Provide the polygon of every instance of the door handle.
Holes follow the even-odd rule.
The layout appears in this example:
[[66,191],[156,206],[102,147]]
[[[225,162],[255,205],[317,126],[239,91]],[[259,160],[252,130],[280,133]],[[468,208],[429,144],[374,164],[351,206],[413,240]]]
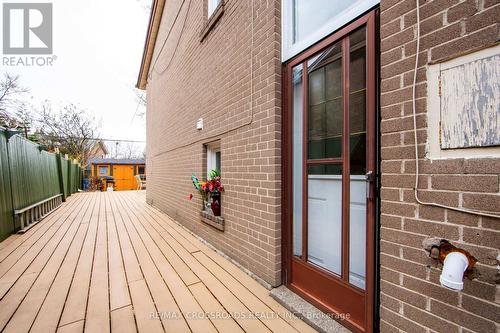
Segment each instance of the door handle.
[[376,177],[374,172],[372,171],[368,171],[365,176],[366,176],[366,198],[368,199],[372,199],[374,198],[373,187],[372,185],[374,184]]

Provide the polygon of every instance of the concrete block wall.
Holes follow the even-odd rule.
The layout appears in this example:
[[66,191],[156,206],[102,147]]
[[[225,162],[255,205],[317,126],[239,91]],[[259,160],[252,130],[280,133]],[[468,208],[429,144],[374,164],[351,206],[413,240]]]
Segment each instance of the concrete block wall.
[[[415,168],[412,105],[412,86],[416,47],[416,0],[382,0],[380,17],[381,55],[381,162],[382,179],[381,200],[381,282],[381,303],[380,312],[382,332],[494,332],[499,330],[500,306],[499,272],[496,265],[500,247],[500,220],[417,204],[413,194]],[[426,72],[428,65],[494,45],[499,41],[500,2],[485,0],[421,0],[421,44],[417,77],[417,120],[421,175],[419,192],[421,199],[455,207],[500,211],[499,179],[500,159],[464,159],[430,160],[424,155],[427,135],[427,89]],[[479,276],[472,281],[466,280],[463,292],[447,290],[439,285],[440,267],[422,251],[422,240],[429,236],[444,238],[469,251],[479,260],[477,265]]]

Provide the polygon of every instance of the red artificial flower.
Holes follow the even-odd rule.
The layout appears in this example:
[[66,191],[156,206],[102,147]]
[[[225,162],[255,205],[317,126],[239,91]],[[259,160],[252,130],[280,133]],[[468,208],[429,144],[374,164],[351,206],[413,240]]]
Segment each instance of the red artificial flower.
[[193,196],[193,194],[189,194],[189,200],[192,200]]

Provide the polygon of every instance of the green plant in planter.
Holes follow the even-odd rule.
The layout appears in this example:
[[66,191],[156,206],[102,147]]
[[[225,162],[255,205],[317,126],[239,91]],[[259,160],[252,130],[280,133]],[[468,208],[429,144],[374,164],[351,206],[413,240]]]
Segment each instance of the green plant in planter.
[[[203,208],[206,211],[212,211],[213,215],[220,216],[220,206],[221,194],[224,190],[224,187],[221,181],[220,170],[215,169],[208,172],[208,180],[205,182],[200,180],[193,174],[191,178],[193,185],[202,197],[204,203]],[[190,194],[189,199],[192,200],[192,194]]]
[[208,174],[208,180],[212,180],[216,177],[221,177],[221,175],[220,170],[216,169],[211,170]]
[[211,170],[209,173],[209,179],[207,182],[208,191],[210,192],[210,196],[212,200],[211,207],[212,211],[215,216],[220,216],[221,212],[221,194],[224,190],[224,186],[221,181],[220,171],[216,170]]
[[[206,211],[210,211],[216,216],[220,216],[220,208],[221,194],[224,190],[224,187],[221,181],[221,174],[219,170],[215,169],[208,172],[208,181],[201,181],[193,174],[191,178],[193,185],[202,197],[204,203],[203,208]],[[190,195],[190,200],[192,199],[192,195]]]
[[197,177],[193,174],[191,177],[193,185],[195,188],[200,194],[201,195],[204,202],[208,202],[210,193],[208,189],[207,182],[200,182]]

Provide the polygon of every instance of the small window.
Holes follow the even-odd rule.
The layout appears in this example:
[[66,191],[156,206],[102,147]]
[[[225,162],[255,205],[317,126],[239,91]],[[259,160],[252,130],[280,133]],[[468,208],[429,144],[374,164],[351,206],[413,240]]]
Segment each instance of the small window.
[[207,11],[208,15],[206,15],[210,18],[221,1],[222,0],[208,0],[208,9]]
[[99,176],[107,176],[108,174],[109,169],[108,166],[100,166],[99,169]]
[[143,166],[139,166],[138,169],[138,174],[140,175],[144,175],[145,173],[145,167]]
[[216,169],[220,171],[221,167],[221,153],[220,151],[216,151],[215,153]]
[[207,146],[207,177],[211,170],[217,170],[221,173],[221,155],[220,142],[209,144]]

